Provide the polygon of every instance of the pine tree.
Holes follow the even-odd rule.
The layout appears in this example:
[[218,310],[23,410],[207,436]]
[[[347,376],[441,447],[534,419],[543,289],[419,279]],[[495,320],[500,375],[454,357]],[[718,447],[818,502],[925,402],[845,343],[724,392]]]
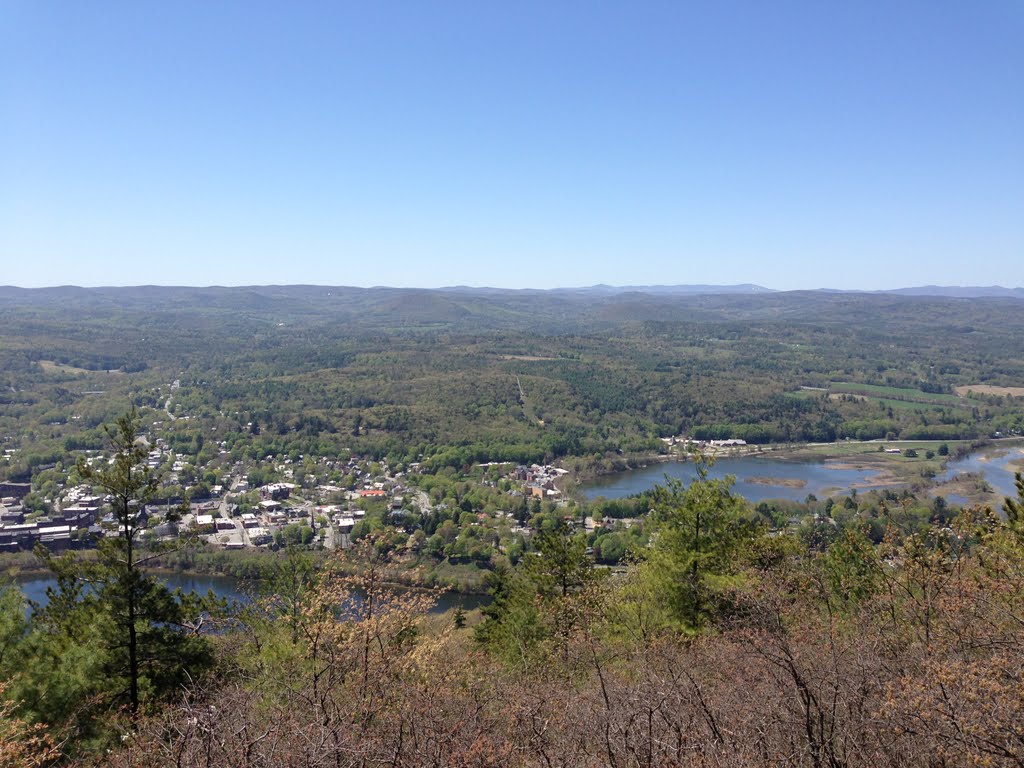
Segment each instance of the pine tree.
[[558,520],[553,528],[540,530],[532,541],[534,552],[523,559],[523,572],[533,584],[537,594],[544,599],[556,597],[564,598],[592,582],[595,577],[592,560],[586,553],[587,542],[584,536],[572,535],[564,521]]
[[661,604],[672,622],[689,631],[699,630],[719,611],[726,591],[737,583],[736,575],[756,533],[749,522],[746,500],[731,493],[732,479],[708,479],[710,461],[698,457],[697,466],[698,477],[687,486],[677,479],[668,479],[666,485],[655,487],[650,519],[653,529],[651,546],[642,553],[641,578],[657,602]]
[[110,462],[94,465],[79,461],[79,475],[106,494],[117,527],[117,535],[100,540],[96,560],[82,560],[67,556],[59,558],[40,552],[57,577],[58,587],[50,592],[50,606],[39,614],[44,624],[61,633],[78,634],[87,625],[90,639],[99,642],[103,679],[93,681],[100,699],[115,707],[126,703],[133,716],[145,701],[168,694],[211,663],[209,643],[195,631],[194,620],[206,606],[200,598],[171,591],[164,582],[145,572],[142,566],[158,555],[142,553],[137,539],[142,528],[141,511],[159,487],[159,481],[146,466],[147,448],[139,433],[139,420],[134,408],[105,429],[112,454]]
[[1004,501],[1003,508],[1007,515],[1008,522],[1011,529],[1018,533],[1018,535],[1024,537],[1024,474],[1017,472],[1015,475],[1015,483],[1017,491],[1017,499],[1006,497]]

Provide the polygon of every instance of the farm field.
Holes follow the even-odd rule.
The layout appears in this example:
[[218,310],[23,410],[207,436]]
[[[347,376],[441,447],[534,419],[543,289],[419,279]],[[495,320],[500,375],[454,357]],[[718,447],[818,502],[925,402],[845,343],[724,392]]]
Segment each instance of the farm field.
[[966,407],[981,405],[983,404],[963,395],[927,392],[917,389],[850,382],[834,382],[829,385],[830,392],[867,396],[886,400]]
[[971,395],[991,395],[999,397],[1024,397],[1024,387],[1009,387],[977,384],[957,386],[954,391],[961,396],[967,397]]

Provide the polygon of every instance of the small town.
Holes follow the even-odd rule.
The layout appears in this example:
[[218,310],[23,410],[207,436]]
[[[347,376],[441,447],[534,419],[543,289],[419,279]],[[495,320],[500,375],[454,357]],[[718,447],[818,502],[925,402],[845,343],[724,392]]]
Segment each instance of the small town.
[[[180,499],[148,504],[137,513],[138,535],[145,541],[170,541],[186,535],[228,551],[258,546],[276,548],[289,544],[316,545],[323,549],[348,548],[357,525],[366,528],[368,509],[373,519],[400,525],[446,508],[443,502],[433,503],[426,493],[410,483],[407,471],[391,472],[386,463],[353,460],[343,463],[326,460],[310,463],[299,457],[276,462],[270,456],[260,469],[285,479],[253,488],[239,464],[216,473],[218,482],[209,487],[209,497],[189,501],[185,512]],[[112,513],[104,513],[106,498],[93,494],[88,484],[61,489],[59,496],[43,501],[45,511],[28,509],[23,502],[31,491],[31,485],[7,483],[0,487],[0,551],[30,550],[39,542],[54,552],[90,547],[97,537],[121,535]],[[503,493],[523,507],[527,501],[538,511],[540,499],[552,503],[563,501],[556,483],[568,471],[552,466],[516,466],[498,477]],[[497,510],[490,514],[472,510],[473,526],[488,525],[512,535],[529,536],[530,527],[519,524],[511,511]],[[155,472],[167,464],[173,483],[186,468],[180,457],[161,449],[158,445],[149,455],[149,467]],[[312,466],[328,475],[344,474],[347,486],[318,482],[317,475],[306,472]],[[499,482],[483,480],[484,487],[498,488]],[[488,476],[495,476],[495,465],[486,468]],[[296,467],[302,467],[305,476],[296,478]]]

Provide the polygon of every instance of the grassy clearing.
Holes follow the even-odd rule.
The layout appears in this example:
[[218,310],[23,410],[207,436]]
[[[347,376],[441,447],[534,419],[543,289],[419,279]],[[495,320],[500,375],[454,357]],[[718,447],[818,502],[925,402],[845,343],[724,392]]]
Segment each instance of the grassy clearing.
[[[950,441],[936,440],[934,441],[846,441],[828,444],[802,446],[787,450],[787,454],[797,457],[805,456],[819,458],[841,457],[869,455],[884,459],[913,461],[901,453],[909,449],[916,449],[921,456],[926,450],[938,451],[938,447],[944,443],[948,446],[951,454],[955,452],[957,447],[963,445],[970,445],[972,441]],[[889,454],[879,451],[879,447],[900,447],[901,454]]]
[[[831,459],[848,464],[855,468],[871,468],[888,473],[893,484],[910,484],[919,483],[941,472],[944,458],[938,455],[938,447],[945,442],[953,455],[959,445],[969,445],[971,441],[923,441],[851,442],[799,447],[787,451],[785,456],[796,460]],[[886,453],[884,448],[900,448],[900,453]],[[917,457],[906,456],[906,452],[911,449],[917,452]],[[928,451],[934,452],[931,460],[925,456]]]
[[900,400],[888,398],[865,398],[872,402],[879,403],[888,408],[922,411],[925,410],[934,410],[942,406],[914,401]]
[[[931,410],[946,406],[936,403],[928,403],[915,400],[906,400],[889,398],[863,394],[857,394],[846,392],[828,392],[828,400],[835,402],[842,402],[844,398],[852,398],[859,402],[882,404],[886,407],[902,410]],[[809,395],[820,396],[821,393],[800,391],[788,393],[792,396],[807,398]]]
[[978,384],[955,387],[955,392],[961,396],[967,396],[972,393],[978,395],[994,395],[1002,397],[1008,396],[1015,397],[1024,397],[1024,387],[1006,387]]
[[806,390],[802,389],[795,391],[790,391],[783,393],[788,397],[803,399],[820,399],[826,392],[819,390]]
[[81,375],[99,373],[121,373],[121,371],[114,370],[110,371],[106,370],[91,370],[67,365],[48,360],[38,360],[38,364],[46,373],[56,373]]
[[857,401],[867,401],[872,399],[864,395],[856,395],[832,392],[828,394],[829,400],[836,401],[840,401],[844,398],[852,398]]
[[833,382],[830,386],[831,392],[870,396],[880,398],[940,405],[970,406],[979,404],[972,401],[967,400],[957,395],[937,393],[928,393],[915,389],[856,383],[852,382]]

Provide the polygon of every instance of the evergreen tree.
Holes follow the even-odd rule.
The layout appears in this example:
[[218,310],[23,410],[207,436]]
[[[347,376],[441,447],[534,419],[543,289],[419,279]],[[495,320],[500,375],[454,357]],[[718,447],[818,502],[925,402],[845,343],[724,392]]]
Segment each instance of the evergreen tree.
[[47,608],[37,612],[39,627],[56,636],[65,636],[73,642],[50,642],[57,656],[75,646],[74,637],[87,637],[99,656],[95,661],[100,678],[91,680],[85,693],[114,708],[125,704],[134,715],[144,702],[167,695],[211,663],[209,644],[198,632],[195,620],[207,605],[198,597],[171,591],[164,582],[143,571],[143,565],[157,555],[142,553],[137,539],[142,528],[142,509],[158,488],[158,480],[146,466],[147,448],[139,433],[139,420],[134,408],[105,429],[112,453],[111,462],[92,465],[79,461],[78,473],[106,495],[118,529],[116,535],[100,540],[96,560],[84,561],[70,556],[54,557],[44,550],[39,551],[57,578],[57,587],[48,590],[50,600]]
[[259,582],[259,592],[263,599],[263,607],[276,620],[284,622],[288,627],[292,644],[297,644],[300,639],[303,621],[318,584],[319,576],[317,565],[313,557],[296,546],[289,546],[283,556],[275,560],[268,571]]
[[698,477],[687,486],[677,479],[668,479],[665,486],[659,486],[654,490],[650,518],[653,530],[651,546],[641,553],[643,560],[640,565],[641,581],[665,611],[671,622],[688,631],[699,630],[720,611],[727,590],[739,582],[736,577],[757,531],[748,518],[748,508],[744,498],[731,494],[733,479],[708,479],[709,461],[700,457],[697,462]]
[[593,563],[586,553],[587,542],[584,536],[572,536],[562,518],[557,518],[552,529],[543,529],[536,534],[533,541],[534,553],[524,558],[523,565],[524,575],[532,582],[537,594],[545,599],[556,597],[564,598],[593,581],[594,577]]
[[575,604],[576,598],[599,579],[599,575],[586,551],[586,538],[580,534],[573,536],[562,518],[555,518],[555,524],[538,532],[532,541],[533,549],[524,555],[517,570],[499,567],[486,578],[492,602],[481,610],[485,620],[474,628],[475,639],[505,661],[524,668],[535,660],[543,642],[552,641],[565,654],[571,636],[580,621],[579,606]]
[[476,642],[507,663],[522,669],[529,667],[539,644],[545,638],[546,633],[535,597],[521,574],[506,566],[500,565],[485,578],[491,602],[480,609],[484,620],[474,627],[474,638]]
[[1003,508],[1007,515],[1007,519],[1010,527],[1013,530],[1024,539],[1024,474],[1017,472],[1015,475],[1015,482],[1017,493],[1017,499],[1006,497],[1004,500]]

